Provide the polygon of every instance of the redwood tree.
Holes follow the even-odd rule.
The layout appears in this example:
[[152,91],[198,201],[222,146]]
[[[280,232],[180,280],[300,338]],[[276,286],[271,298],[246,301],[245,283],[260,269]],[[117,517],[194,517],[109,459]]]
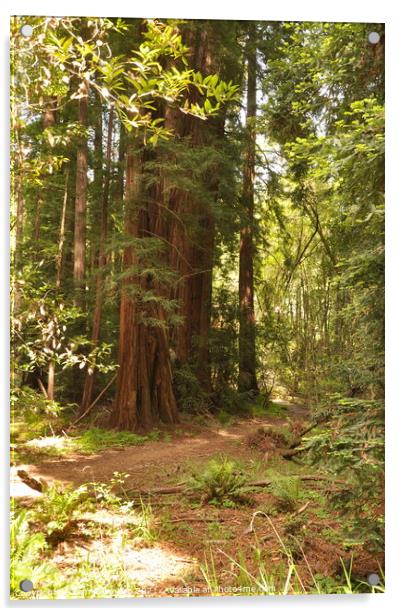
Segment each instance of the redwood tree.
[[[142,147],[131,138],[126,158],[126,194],[125,233],[128,238],[132,238],[132,244],[125,247],[123,259],[123,269],[127,274],[123,279],[120,309],[120,323],[117,388],[111,419],[111,426],[123,430],[148,429],[160,420],[166,423],[175,423],[178,418],[177,408],[172,385],[172,379],[167,332],[163,324],[164,316],[161,309],[156,302],[150,302],[145,307],[141,301],[141,295],[152,289],[151,277],[138,274],[140,267],[140,258],[135,248],[135,240],[148,236],[155,228],[156,221],[143,206],[144,193],[143,180],[144,151]],[[136,292],[139,288],[139,298]]]
[[256,131],[255,123],[256,115],[256,72],[257,64],[255,38],[256,30],[254,22],[249,22],[248,35],[246,46],[247,78],[246,137],[243,180],[242,203],[243,207],[242,218],[243,222],[240,232],[239,279],[239,372],[238,387],[240,392],[257,392],[258,388],[256,376],[255,328],[254,291],[254,242],[253,238],[254,216],[254,191],[255,169]]

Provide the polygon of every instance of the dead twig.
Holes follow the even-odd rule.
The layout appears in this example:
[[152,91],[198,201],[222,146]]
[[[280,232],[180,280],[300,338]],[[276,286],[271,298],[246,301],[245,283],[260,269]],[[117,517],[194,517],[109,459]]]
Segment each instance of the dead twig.
[[309,506],[311,502],[312,501],[308,501],[295,512],[295,514],[300,514],[304,512]]
[[224,519],[220,517],[219,518],[213,517],[206,518],[202,518],[194,516],[185,516],[187,517],[175,518],[169,520],[173,523],[188,522],[199,522],[203,523],[216,522],[224,522]]
[[86,416],[87,416],[92,409],[101,398],[108,389],[110,387],[117,377],[117,372],[105,387],[96,398],[88,407],[83,414],[78,417],[67,429],[67,431],[73,427],[78,423]]

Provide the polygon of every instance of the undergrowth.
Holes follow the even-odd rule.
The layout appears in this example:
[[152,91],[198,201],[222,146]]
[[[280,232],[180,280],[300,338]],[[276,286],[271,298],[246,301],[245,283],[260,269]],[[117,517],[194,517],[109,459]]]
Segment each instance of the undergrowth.
[[[127,596],[135,596],[138,592],[137,584],[127,573],[122,553],[125,545],[129,548],[152,545],[157,538],[152,509],[141,501],[134,503],[115,493],[112,489],[121,488],[127,475],[117,473],[109,484],[99,483],[89,483],[76,488],[55,484],[47,489],[28,509],[13,501],[11,515],[11,532],[10,595],[12,599],[49,598],[85,598]],[[57,566],[57,549],[61,545],[68,545],[72,560],[60,570]],[[34,588],[31,592],[21,592],[20,583],[26,579],[31,580]]]
[[[250,529],[254,536],[254,541],[251,552],[252,556],[251,562],[247,561],[241,549],[233,556],[218,547],[214,551],[210,548],[208,553],[204,555],[204,560],[201,566],[201,571],[210,594],[215,597],[222,594],[243,595],[333,594],[384,593],[384,573],[380,570],[380,582],[376,585],[371,585],[365,580],[358,580],[353,574],[353,565],[352,558],[348,566],[341,559],[341,573],[335,577],[320,576],[313,573],[311,565],[301,547],[300,552],[302,559],[303,569],[297,564],[294,553],[287,540],[282,537],[270,517],[260,510],[253,514]],[[278,548],[286,559],[286,568],[280,564],[274,567],[261,547],[260,540],[254,530],[254,521],[257,516],[262,516],[267,520],[270,532],[275,539]],[[228,568],[218,571],[215,563],[217,553],[225,558]],[[227,585],[227,576],[230,572],[231,585]],[[304,575],[301,571],[306,571],[308,575]]]
[[245,502],[248,500],[245,489],[246,478],[242,470],[237,462],[222,456],[218,458],[213,458],[208,461],[202,470],[193,472],[191,477],[188,478],[187,483],[188,488],[199,494],[201,503],[209,503],[217,506],[232,507]]

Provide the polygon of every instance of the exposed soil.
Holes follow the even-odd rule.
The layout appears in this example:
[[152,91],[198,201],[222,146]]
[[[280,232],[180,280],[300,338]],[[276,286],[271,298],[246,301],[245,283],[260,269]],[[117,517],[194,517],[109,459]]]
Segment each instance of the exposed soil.
[[[54,561],[58,566],[70,568],[83,553],[86,558],[100,560],[107,551],[107,559],[113,558],[123,562],[126,575],[135,581],[141,589],[140,594],[147,596],[208,595],[209,591],[199,565],[213,558],[213,566],[219,573],[219,583],[235,588],[238,584],[240,570],[231,558],[241,554],[249,571],[257,575],[258,567],[255,557],[255,541],[258,543],[266,570],[272,572],[287,568],[287,559],[278,536],[291,540],[291,533],[306,538],[297,557],[297,540],[291,547],[302,583],[313,586],[311,570],[325,576],[331,576],[341,573],[341,560],[347,563],[351,555],[327,532],[340,532],[340,525],[334,514],[332,520],[321,519],[314,507],[318,503],[306,503],[306,513],[290,517],[279,510],[272,516],[274,527],[267,517],[262,515],[256,519],[252,533],[247,532],[254,511],[270,511],[276,504],[274,494],[265,490],[252,492],[250,503],[231,509],[196,503],[177,494],[164,494],[152,499],[151,505],[159,538],[156,545],[122,548],[118,542],[118,534],[113,537],[80,542],[77,538],[60,544],[56,547]],[[276,400],[287,408],[286,415],[267,418],[242,419],[224,428],[217,422],[204,426],[183,423],[167,433],[170,441],[148,442],[142,445],[107,450],[96,454],[71,456],[67,459],[54,458],[13,468],[12,495],[28,500],[41,495],[20,481],[17,471],[23,469],[31,476],[49,483],[58,481],[77,486],[91,481],[106,482],[117,472],[129,473],[126,488],[137,488],[144,492],[179,482],[186,467],[197,464],[214,455],[221,454],[249,463],[256,460],[266,463],[266,451],[251,440],[270,428],[307,422],[309,413],[303,405]],[[377,571],[382,558],[371,555],[358,548],[354,552],[358,575],[364,578],[371,571]],[[102,523],[116,525],[121,522],[116,515],[109,521],[103,515]],[[289,518],[297,528],[288,530]],[[271,441],[272,450],[280,444]],[[229,590],[221,594],[237,594]],[[284,465],[289,463],[279,457]],[[284,589],[276,588],[279,594]],[[257,594],[257,587],[251,594]]]
[[108,449],[97,454],[72,456],[67,459],[47,459],[37,464],[25,464],[13,468],[11,480],[11,496],[28,497],[38,496],[29,487],[22,483],[17,474],[18,470],[23,469],[36,478],[43,478],[46,482],[59,481],[72,484],[76,486],[92,481],[103,482],[110,480],[115,472],[124,472],[130,475],[126,486],[130,488],[151,489],[157,485],[173,482],[184,464],[218,454],[222,454],[246,460],[254,454],[245,446],[245,442],[250,433],[257,429],[274,425],[285,425],[290,417],[308,418],[308,411],[304,406],[276,399],[276,402],[288,408],[288,416],[257,419],[248,419],[238,420],[232,425],[223,427],[216,422],[215,427],[206,427],[189,424],[181,424],[170,434],[171,442],[158,441],[145,443],[140,446],[132,446],[116,449]]

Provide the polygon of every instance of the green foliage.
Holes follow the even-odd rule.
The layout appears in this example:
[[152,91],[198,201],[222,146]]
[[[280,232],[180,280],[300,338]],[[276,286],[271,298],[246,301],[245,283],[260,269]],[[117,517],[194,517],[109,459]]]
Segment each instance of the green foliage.
[[[156,537],[153,524],[153,515],[150,506],[141,502],[135,509],[133,503],[114,493],[115,488],[122,490],[127,474],[116,473],[109,483],[88,483],[75,490],[56,484],[46,490],[29,511],[23,508],[13,509],[11,529],[11,598],[17,599],[44,598],[48,599],[129,596],[137,596],[139,588],[130,575],[122,553],[127,545],[132,550],[134,544],[152,544]],[[71,550],[72,560],[60,568],[54,549],[60,541],[66,541]],[[79,544],[74,545],[75,532],[87,544],[93,540],[92,550],[79,550]],[[23,593],[18,584],[25,579],[33,581],[34,588],[31,593]],[[107,544],[107,550],[96,548],[100,536]],[[121,523],[114,526],[115,521]]]
[[235,394],[238,372],[238,352],[237,343],[238,329],[237,294],[223,286],[223,282],[216,281],[213,297],[212,310],[212,325],[209,337],[209,347],[214,395],[217,404],[224,408],[230,408],[235,405]]
[[262,397],[258,397],[260,398],[254,403],[249,405],[250,409],[251,415],[255,417],[282,417],[286,415],[286,408],[283,406],[270,400],[267,400]]
[[228,425],[232,423],[233,419],[233,415],[229,413],[223,409],[220,409],[216,415],[216,419],[223,425]]
[[[24,16],[11,19],[12,330],[12,421],[13,461],[38,462],[42,457],[87,454],[172,438],[155,431],[145,435],[104,430],[86,421],[63,434],[81,395],[84,376],[99,375],[92,392],[93,401],[108,383],[104,376],[117,368],[120,300],[122,291],[129,300],[128,318],[138,326],[135,346],[155,357],[155,365],[143,371],[151,382],[157,361],[157,335],[165,336],[169,353],[163,375],[172,370],[177,407],[195,422],[209,422],[211,410],[221,424],[228,425],[237,417],[253,418],[261,427],[251,441],[281,450],[293,442],[297,426],[266,426],[269,419],[281,419],[286,411],[269,400],[270,392],[301,395],[323,421],[305,437],[299,450],[305,460],[339,479],[328,499],[341,522],[341,529],[325,530],[326,539],[338,539],[344,549],[382,550],[383,542],[384,238],[384,37],[374,47],[366,41],[373,24],[301,22],[255,23],[258,109],[248,126],[255,129],[256,161],[252,226],[259,397],[238,393],[238,250],[245,223],[243,185],[246,138],[241,102],[246,96],[244,47],[247,26],[240,22]],[[139,591],[122,562],[90,553],[60,574],[41,564],[52,560],[52,548],[63,538],[71,544],[77,531],[86,542],[98,532],[108,549],[114,532],[90,517],[107,512],[125,521],[120,545],[156,541],[152,511],[142,503],[136,510],[124,497],[124,476],[117,476],[109,483],[87,485],[77,489],[51,486],[31,509],[13,517],[12,594],[21,599],[20,576],[35,580],[35,597],[135,596]],[[257,544],[250,563],[246,552],[228,558],[231,578],[264,594],[298,592],[353,592],[367,589],[354,581],[350,565],[344,566],[341,576],[304,583],[294,561],[302,556],[304,517],[294,513],[303,495],[294,464],[270,459],[272,486],[266,507],[278,515],[286,536],[282,538],[273,523],[269,527],[288,566],[279,572]],[[187,481],[202,501],[221,507],[237,507],[246,501],[245,475],[238,462],[213,458]],[[77,153],[88,148],[84,251],[85,279],[77,284],[73,271],[75,252],[74,206],[77,202]],[[175,356],[181,327],[191,329],[194,320],[190,351],[185,364]],[[202,570],[213,595],[219,593],[220,575],[212,554]],[[321,494],[313,492],[314,515],[325,519],[330,512]],[[100,334],[92,334],[98,297],[102,308]],[[138,157],[133,178],[123,172],[129,155]],[[193,314],[192,300],[201,297],[205,303],[203,315]],[[20,37],[22,19],[35,29],[32,37]],[[108,412],[118,381],[101,402]],[[84,101],[88,103],[88,123],[77,121]],[[51,382],[56,371],[56,401],[49,401]],[[107,129],[111,128],[111,161],[105,149]],[[138,199],[128,200],[130,181],[138,190]],[[211,377],[211,389],[200,382],[199,373]],[[102,209],[107,200],[107,226]],[[206,344],[206,318],[211,327]],[[373,26],[383,36],[382,24]]]
[[[161,435],[158,430],[149,431],[146,436],[124,431],[116,432],[94,427],[84,429],[83,427],[70,434],[49,434],[49,425],[47,421],[42,421],[34,414],[27,424],[27,415],[24,415],[22,421],[14,421],[12,430],[13,452],[13,459],[15,463],[32,463],[44,458],[63,458],[75,454],[92,454],[109,449],[116,449],[135,446],[140,446],[148,442],[156,441],[162,438],[167,442],[170,435]],[[64,426],[62,419],[57,428],[61,430]],[[39,432],[43,436],[37,436]]]
[[187,482],[188,488],[199,493],[203,502],[218,506],[233,507],[246,501],[246,496],[244,488],[246,482],[246,478],[237,463],[224,457],[214,459],[210,459],[201,471],[194,472]]
[[143,436],[130,432],[114,432],[98,428],[90,428],[74,438],[78,450],[84,453],[94,453],[113,447],[118,448],[141,445],[148,441],[158,440],[158,433],[155,431]]
[[32,515],[32,521],[36,522],[44,529],[47,540],[51,543],[60,541],[65,539],[71,531],[75,529],[76,522],[84,512],[93,509],[93,503],[88,491],[88,487],[83,485],[75,489],[70,486],[67,487],[60,483],[54,483],[43,492],[43,497],[38,500]]
[[190,365],[186,364],[181,365],[173,364],[173,385],[178,405],[180,409],[184,412],[192,414],[200,414],[203,412],[207,412],[210,407],[210,402],[209,398],[202,388],[198,380],[194,371]]
[[61,405],[54,401],[48,400],[42,395],[28,387],[16,388],[11,393],[10,399],[11,407],[11,427],[10,434],[12,442],[22,444],[35,437],[51,435],[63,425],[64,420],[60,417],[62,410]]
[[29,529],[29,523],[32,519],[32,513],[23,509],[19,511],[12,511],[10,527],[10,594],[12,598],[21,598],[27,593],[23,593],[20,588],[20,582],[24,580],[31,580],[35,587],[49,579],[54,569],[49,563],[43,560],[43,553],[46,548],[46,541],[43,533],[31,533]]
[[273,494],[277,499],[280,508],[285,511],[292,511],[297,507],[300,495],[300,488],[301,484],[298,476],[271,474],[269,478],[271,479],[271,490]]
[[[335,492],[332,498],[333,507],[341,509],[348,520],[350,536],[363,541],[373,550],[382,549],[384,540],[384,526],[383,515],[377,512],[381,511],[384,488],[384,408],[381,400],[363,400],[344,398],[336,396],[327,402],[323,412],[326,418],[325,423],[304,439],[310,459],[313,463],[329,470],[334,474],[339,475],[346,474],[346,483],[343,489]],[[356,503],[358,503],[358,516],[355,516]]]

